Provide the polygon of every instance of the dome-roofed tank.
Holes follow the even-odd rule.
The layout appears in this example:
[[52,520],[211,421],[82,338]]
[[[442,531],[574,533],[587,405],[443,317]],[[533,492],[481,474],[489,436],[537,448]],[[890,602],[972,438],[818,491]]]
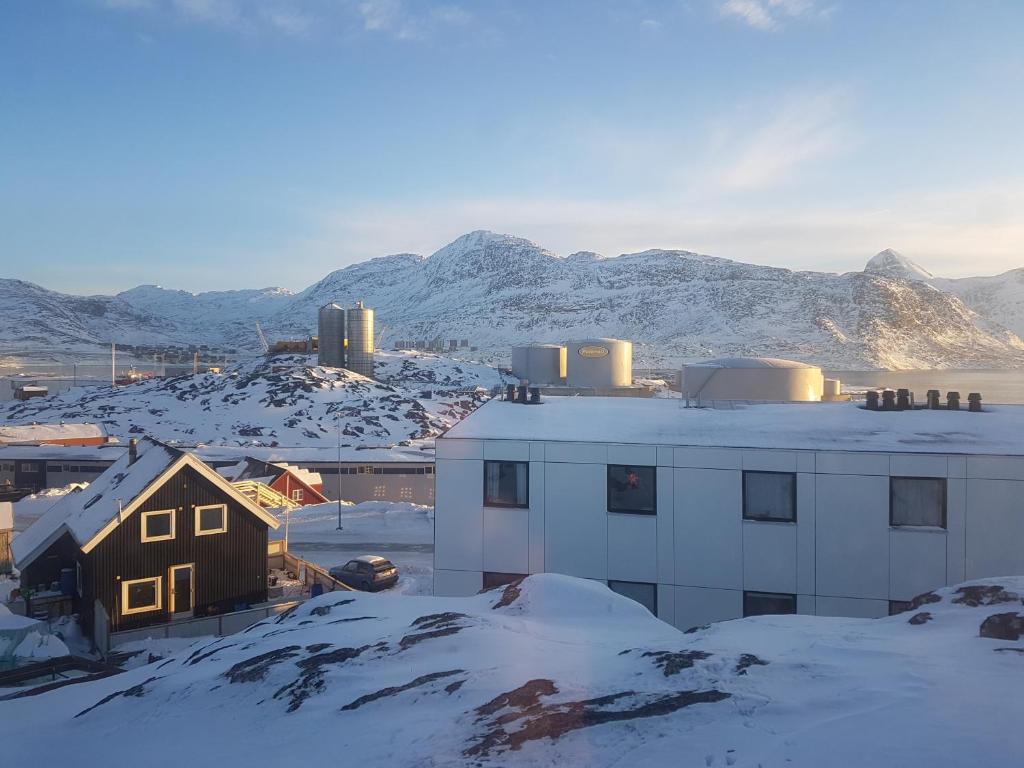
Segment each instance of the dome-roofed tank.
[[783,402],[806,401],[820,401],[823,395],[824,378],[820,367],[797,361],[762,357],[731,357],[697,362],[685,365],[682,374],[682,391],[684,396],[704,400],[738,400]]
[[337,304],[332,302],[321,307],[318,313],[318,364],[323,366],[344,367],[345,363],[346,311]]
[[628,387],[632,385],[632,342],[608,338],[598,338],[571,342],[567,345],[566,360],[567,385],[571,387],[591,387],[595,388]]
[[555,344],[530,344],[512,348],[512,371],[514,376],[536,386],[557,386],[563,384],[566,376],[566,347]]

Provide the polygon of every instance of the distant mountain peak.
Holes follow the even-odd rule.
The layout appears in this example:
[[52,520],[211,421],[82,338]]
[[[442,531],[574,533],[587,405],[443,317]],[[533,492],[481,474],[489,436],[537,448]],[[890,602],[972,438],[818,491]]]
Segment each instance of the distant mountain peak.
[[910,259],[906,257],[894,249],[888,248],[878,253],[868,261],[864,271],[881,275],[911,280],[926,281],[934,279],[934,275]]

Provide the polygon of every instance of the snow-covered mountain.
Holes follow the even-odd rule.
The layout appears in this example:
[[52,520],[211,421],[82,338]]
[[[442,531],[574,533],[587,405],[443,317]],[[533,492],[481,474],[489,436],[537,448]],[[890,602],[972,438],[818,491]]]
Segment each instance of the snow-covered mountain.
[[203,374],[145,381],[122,387],[94,387],[73,389],[54,397],[0,403],[0,423],[55,423],[59,421],[103,423],[108,433],[123,439],[144,434],[185,444],[303,447],[334,447],[340,430],[342,445],[365,448],[391,447],[434,438],[478,406],[492,388],[504,382],[500,373],[491,367],[409,352],[382,353],[375,381],[343,369],[316,366],[316,357],[294,356],[261,357],[232,366],[222,374]]
[[400,597],[384,594],[330,592],[230,637],[200,639],[189,648],[124,673],[96,680],[52,682],[41,691],[17,691],[0,701],[0,742],[10,766],[71,765],[86,755],[101,755],[104,766],[167,766],[181,765],[185,735],[193,763],[203,765],[489,766],[672,766],[829,768],[921,768],[937,766],[1018,766],[1024,763],[1024,700],[1020,695],[1024,579],[1011,577],[947,588],[918,597],[909,612],[878,619],[767,615],[718,623],[686,635],[600,583],[545,573],[514,584],[467,598]]
[[[103,334],[126,343],[149,343],[157,336],[170,343],[226,346],[244,353],[257,350],[256,321],[273,337],[298,337],[315,330],[317,307],[328,301],[363,301],[376,309],[378,323],[388,326],[387,341],[468,338],[490,362],[506,361],[510,345],[525,341],[563,341],[584,336],[612,336],[634,340],[638,365],[673,365],[686,358],[750,354],[800,358],[836,368],[914,368],[1013,367],[1024,365],[1024,342],[1007,327],[1024,331],[1024,290],[992,302],[980,297],[1002,289],[994,283],[955,290],[892,250],[881,252],[864,271],[841,274],[797,271],[742,263],[684,251],[653,250],[607,258],[587,251],[560,258],[525,239],[479,231],[466,234],[428,257],[406,253],[378,258],[335,271],[295,296],[276,289],[195,295],[145,286],[110,298],[74,299],[10,280],[0,284],[0,308],[10,307],[0,328],[0,347],[19,348],[22,324],[43,324],[21,348],[57,350],[69,342],[104,341]],[[81,318],[80,302],[99,307],[89,324]],[[989,313],[989,303],[1004,309]],[[59,316],[50,308],[63,305]]]

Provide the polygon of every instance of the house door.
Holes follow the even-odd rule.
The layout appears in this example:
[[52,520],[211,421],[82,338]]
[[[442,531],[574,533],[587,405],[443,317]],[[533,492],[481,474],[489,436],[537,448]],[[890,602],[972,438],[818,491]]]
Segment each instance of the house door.
[[189,616],[193,615],[194,591],[193,578],[194,566],[190,564],[170,567],[169,592],[170,613],[175,616]]

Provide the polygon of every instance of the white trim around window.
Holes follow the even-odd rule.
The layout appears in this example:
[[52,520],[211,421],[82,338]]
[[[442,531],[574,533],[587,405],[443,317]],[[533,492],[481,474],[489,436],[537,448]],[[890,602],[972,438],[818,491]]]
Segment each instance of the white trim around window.
[[[210,505],[197,505],[195,508],[195,536],[217,534],[227,532],[227,504],[212,504]],[[206,529],[202,528],[201,524],[202,512],[218,508],[221,512],[221,521],[219,527]]]
[[[121,598],[121,615],[125,616],[142,613],[161,610],[162,606],[162,576],[122,581]],[[149,604],[132,607],[129,606],[129,597],[130,587],[134,585],[152,583],[154,586],[154,602]]]
[[[167,540],[171,540],[175,538],[175,528],[176,510],[172,509],[154,510],[141,513],[141,542],[154,542]],[[150,517],[158,516],[159,515],[168,515],[170,521],[169,534],[152,535],[148,535],[148,522]]]

